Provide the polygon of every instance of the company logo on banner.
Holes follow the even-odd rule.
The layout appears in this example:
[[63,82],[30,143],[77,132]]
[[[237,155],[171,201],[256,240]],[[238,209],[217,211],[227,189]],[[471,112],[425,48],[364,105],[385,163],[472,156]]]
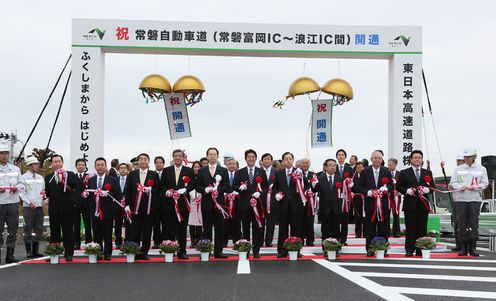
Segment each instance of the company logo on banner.
[[169,128],[170,136],[172,140],[177,139],[191,137],[191,133],[188,114],[185,101],[184,100],[184,94],[178,93],[173,93],[169,94],[164,94],[164,98]]
[[332,100],[313,100],[312,103],[312,148],[332,147],[331,129],[332,113]]

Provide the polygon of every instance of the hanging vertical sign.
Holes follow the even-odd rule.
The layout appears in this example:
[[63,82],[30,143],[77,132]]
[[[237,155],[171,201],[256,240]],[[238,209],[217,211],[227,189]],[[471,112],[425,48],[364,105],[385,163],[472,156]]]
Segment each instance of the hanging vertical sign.
[[313,100],[312,103],[312,148],[332,147],[331,127],[332,129],[332,100]]
[[170,136],[172,140],[184,138],[191,137],[191,133],[188,114],[184,98],[184,94],[180,93],[171,93],[169,94],[164,94],[164,99],[166,111],[167,118],[169,127]]

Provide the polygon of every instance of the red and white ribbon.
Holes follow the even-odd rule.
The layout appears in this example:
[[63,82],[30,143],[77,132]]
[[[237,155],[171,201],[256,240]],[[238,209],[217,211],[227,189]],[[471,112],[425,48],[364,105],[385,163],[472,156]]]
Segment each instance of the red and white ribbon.
[[271,200],[272,194],[272,190],[273,184],[271,184],[268,188],[267,194],[266,196],[267,214],[270,214]]
[[[217,201],[218,196],[218,192],[217,190],[213,190],[211,193],[213,204],[214,202],[214,206],[219,213],[221,213],[224,219],[228,219],[229,217],[229,215],[224,209]],[[217,181],[215,189],[216,188],[218,183]],[[211,187],[210,185],[209,187]]]
[[[151,200],[152,198],[151,187],[149,187],[145,186],[140,183],[137,183],[137,191],[138,193],[136,197],[135,203],[135,207],[134,214],[138,215],[139,206],[140,208],[141,201],[143,194],[147,194],[148,196],[148,202],[147,211],[147,215],[149,215],[151,210]],[[150,192],[147,192],[148,188],[147,190],[148,187],[150,190]]]
[[303,181],[303,177],[302,173],[296,172],[294,172],[289,175],[292,176],[295,182],[297,190],[297,192],[300,196],[300,197],[304,207],[305,206],[307,202],[307,200],[305,196],[304,189]]
[[315,196],[314,192],[310,189],[308,189],[305,194],[308,199],[308,216],[310,216],[315,215],[316,206],[315,205]]
[[233,218],[235,213],[234,206],[234,202],[236,198],[240,198],[238,197],[240,196],[233,193],[230,193],[225,195],[225,200],[227,201],[228,205],[228,211],[230,218]]
[[430,202],[425,198],[423,190],[424,190],[424,188],[423,186],[419,186],[415,188],[411,188],[415,196],[415,193],[417,196],[421,201],[424,206],[427,210],[429,214],[432,213],[433,213],[433,211],[431,207]]
[[256,198],[254,197],[252,197],[250,201],[250,205],[253,209],[255,217],[256,220],[260,228],[262,227],[263,211],[262,209],[261,215],[259,212],[257,206],[258,202]]
[[198,219],[198,224],[202,225],[200,224],[202,223],[201,216],[201,211],[202,195],[197,193],[195,198],[192,199],[192,203],[193,202],[197,205],[195,206]]
[[382,199],[383,193],[379,190],[372,190],[372,197],[374,200],[374,211],[372,217],[372,221],[375,221],[376,217],[377,219],[377,220],[381,222],[384,220],[384,216],[383,211],[381,199]]

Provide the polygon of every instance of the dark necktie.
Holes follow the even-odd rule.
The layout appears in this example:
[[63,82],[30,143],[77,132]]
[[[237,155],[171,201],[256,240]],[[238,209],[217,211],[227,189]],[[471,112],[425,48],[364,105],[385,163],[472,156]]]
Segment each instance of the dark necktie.
[[249,179],[250,185],[253,184],[253,175],[254,177],[253,172],[253,168],[250,168],[249,171]]
[[333,189],[333,184],[332,175],[331,177],[330,175],[328,184],[329,186],[329,190],[332,191]]
[[415,169],[415,174],[417,181],[418,183],[420,179],[420,172],[418,168]]

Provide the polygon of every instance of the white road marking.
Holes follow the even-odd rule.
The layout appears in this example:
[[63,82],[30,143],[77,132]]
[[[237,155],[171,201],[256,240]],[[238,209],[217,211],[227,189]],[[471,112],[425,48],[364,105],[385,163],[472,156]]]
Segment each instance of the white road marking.
[[237,272],[237,274],[250,274],[251,272],[250,266],[250,262],[249,260],[245,260],[243,261],[238,261]]
[[496,292],[477,291],[463,290],[438,289],[419,288],[413,287],[391,287],[387,286],[383,289],[391,290],[398,293],[405,294],[423,295],[440,296],[458,297],[475,298],[492,299],[496,299]]
[[8,268],[11,267],[19,265],[24,263],[27,262],[38,260],[44,260],[50,257],[46,256],[45,257],[41,257],[34,259],[29,259],[17,262],[18,263],[14,263],[8,264],[0,265],[0,269]]
[[462,266],[458,266],[436,265],[431,265],[401,264],[397,264],[375,263],[358,263],[338,262],[337,264],[341,266],[347,266],[370,267],[377,267],[400,268],[406,268],[429,269],[435,269],[458,270],[462,270],[483,271],[496,271],[496,267],[484,267]]
[[396,301],[405,300],[413,300],[395,291],[385,289],[385,287],[358,274],[341,267],[337,263],[332,263],[324,259],[314,259],[313,261],[317,263],[335,273],[340,276],[345,278],[386,300],[392,300]]
[[465,276],[444,275],[426,274],[420,274],[398,273],[393,273],[359,272],[355,272],[364,277],[392,278],[413,279],[420,279],[439,280],[462,281],[487,282],[496,282],[496,277]]

